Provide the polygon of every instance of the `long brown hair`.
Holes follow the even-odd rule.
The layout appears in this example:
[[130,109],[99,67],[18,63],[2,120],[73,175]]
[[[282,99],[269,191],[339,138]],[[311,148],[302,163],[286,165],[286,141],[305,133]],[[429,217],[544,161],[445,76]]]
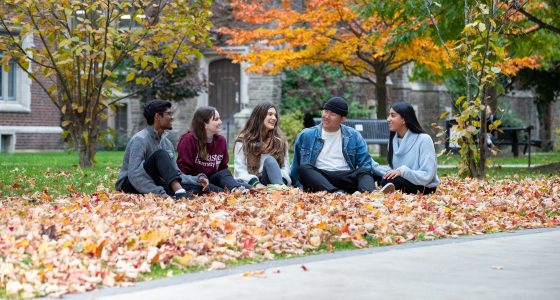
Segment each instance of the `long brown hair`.
[[[273,156],[281,167],[284,165],[284,158],[287,145],[287,141],[285,136],[279,126],[279,116],[277,107],[269,102],[262,102],[255,106],[247,122],[235,141],[243,142],[243,150],[247,159],[248,170],[252,173],[258,172],[260,160],[262,154],[269,154]],[[277,121],[273,130],[268,130],[264,125],[264,121],[270,108],[275,108]],[[267,145],[262,144],[264,141],[268,141]]]
[[192,132],[196,139],[196,145],[197,143],[199,157],[203,160],[208,160],[207,146],[207,140],[205,128],[205,124],[207,123],[215,117],[216,108],[209,106],[202,106],[197,108],[194,114],[193,118],[191,122],[191,127],[190,131]]

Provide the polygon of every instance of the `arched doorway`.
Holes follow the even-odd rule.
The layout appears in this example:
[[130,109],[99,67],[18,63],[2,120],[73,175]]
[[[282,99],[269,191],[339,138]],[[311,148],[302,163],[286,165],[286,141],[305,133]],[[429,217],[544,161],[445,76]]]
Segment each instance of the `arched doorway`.
[[225,126],[228,121],[231,125],[233,122],[233,116],[240,111],[240,64],[234,64],[228,59],[221,59],[211,62],[209,65],[209,80],[208,103],[211,106],[215,107],[219,112]]

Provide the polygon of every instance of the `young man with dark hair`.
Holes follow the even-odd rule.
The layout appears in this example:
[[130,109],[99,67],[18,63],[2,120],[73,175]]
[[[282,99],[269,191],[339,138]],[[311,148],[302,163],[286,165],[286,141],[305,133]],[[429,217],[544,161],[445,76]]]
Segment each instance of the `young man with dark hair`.
[[128,143],[125,152],[121,169],[115,186],[117,190],[127,193],[145,194],[150,193],[173,196],[177,199],[190,196],[186,192],[200,194],[208,186],[208,178],[203,174],[193,176],[182,174],[179,170],[174,158],[174,147],[167,137],[168,133],[166,130],[172,130],[173,115],[170,102],[161,100],[154,100],[147,103],[144,108],[144,116],[147,122],[148,126],[133,136]]
[[[291,178],[295,185],[307,191],[313,192],[326,191],[340,194],[357,192],[371,192],[376,190],[375,182],[379,182],[386,171],[375,162],[369,154],[366,142],[358,131],[342,124],[345,120],[348,113],[348,105],[342,97],[332,97],[324,104],[322,114],[322,123],[316,126],[304,129],[297,137],[294,146],[294,155],[291,167]],[[382,192],[391,192],[383,188]]]

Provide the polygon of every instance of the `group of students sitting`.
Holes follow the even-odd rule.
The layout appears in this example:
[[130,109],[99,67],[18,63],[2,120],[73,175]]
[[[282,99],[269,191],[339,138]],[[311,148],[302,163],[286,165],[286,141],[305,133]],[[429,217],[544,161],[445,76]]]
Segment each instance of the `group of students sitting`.
[[326,101],[323,107],[321,124],[302,130],[295,139],[293,158],[290,164],[287,139],[279,126],[279,112],[273,104],[266,102],[258,104],[253,110],[247,122],[234,142],[234,174],[228,169],[229,157],[226,138],[220,134],[222,123],[219,113],[215,108],[207,106],[196,108],[191,124],[191,129],[181,136],[177,148],[178,155],[176,161],[174,148],[167,136],[167,130],[172,130],[173,114],[170,102],[161,100],[149,101],[143,109],[148,126],[133,136],[127,145],[116,185],[117,190],[128,193],[169,195],[179,199],[207,193],[228,191],[232,192],[263,188],[269,185],[294,185],[308,192],[326,191],[330,193],[379,192],[389,193],[398,189],[405,193],[433,193],[440,182],[437,176],[437,164],[434,144],[430,136],[424,132],[411,105],[404,102],[395,103],[391,106],[387,120],[390,132],[388,157],[389,167],[382,167],[371,158],[366,142],[358,131],[342,124],[348,113],[348,103],[341,97],[334,97]]

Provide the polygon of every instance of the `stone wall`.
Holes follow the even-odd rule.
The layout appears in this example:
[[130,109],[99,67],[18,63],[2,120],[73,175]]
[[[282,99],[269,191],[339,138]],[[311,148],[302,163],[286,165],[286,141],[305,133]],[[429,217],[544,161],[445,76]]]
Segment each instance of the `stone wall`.
[[234,144],[232,143],[236,136],[246,123],[254,107],[259,103],[267,101],[271,102],[278,106],[279,106],[281,99],[281,86],[282,80],[281,75],[268,75],[248,74],[248,102],[241,107],[241,111],[234,116],[235,120],[235,124],[230,124],[230,133],[228,139],[228,143],[230,147]]
[[197,103],[196,98],[191,98],[178,102],[172,102],[173,104],[174,117],[173,128],[169,135],[170,140],[172,141],[174,145],[177,145],[179,139],[186,131],[190,129],[190,125],[195,111],[197,107]]

